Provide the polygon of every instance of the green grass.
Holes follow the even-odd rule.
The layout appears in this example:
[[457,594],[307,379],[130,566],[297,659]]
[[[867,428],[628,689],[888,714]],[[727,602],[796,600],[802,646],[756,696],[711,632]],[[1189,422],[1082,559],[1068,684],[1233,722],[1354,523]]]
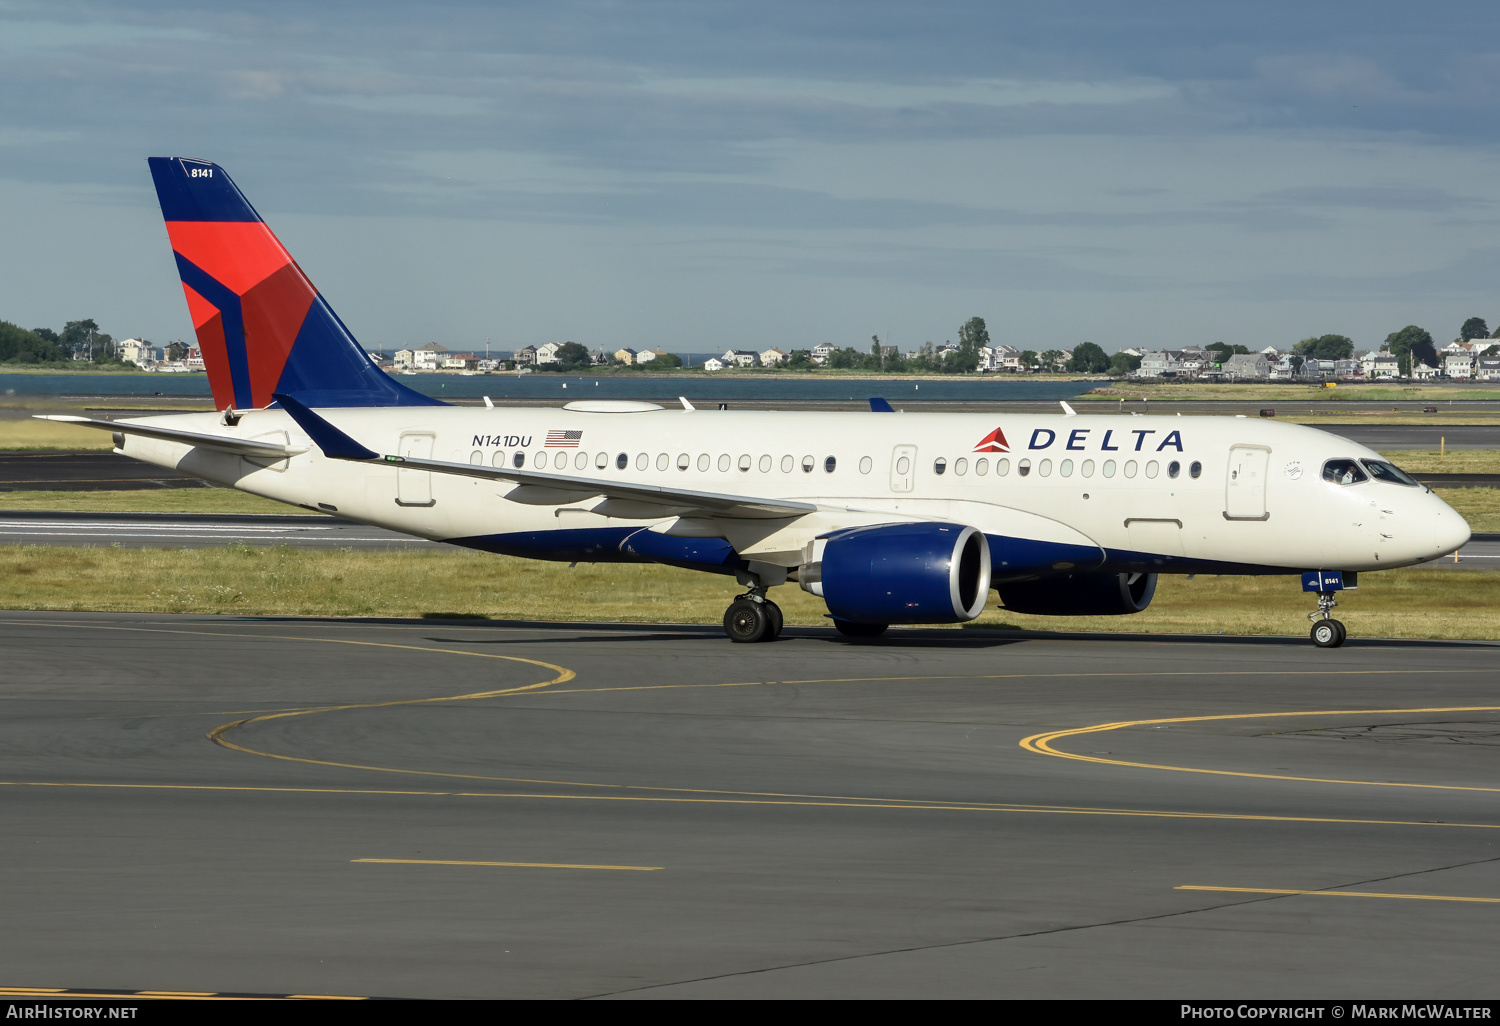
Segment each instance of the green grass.
[[1441,454],[1438,449],[1422,450],[1387,451],[1382,453],[1384,457],[1403,469],[1413,473],[1500,474],[1500,450],[1447,450]]
[[[715,624],[737,589],[732,579],[661,566],[545,563],[464,551],[386,553],[235,546],[195,550],[18,546],[0,549],[0,608],[287,615],[422,617],[451,616],[530,620],[589,620]],[[1193,580],[1163,577],[1150,610],[1131,617],[1033,617],[993,608],[971,626],[1035,630],[1278,635],[1305,635],[1311,603],[1296,578],[1199,577]],[[1500,638],[1500,574],[1485,570],[1410,569],[1363,575],[1360,590],[1346,595],[1338,613],[1356,637]],[[792,585],[772,591],[790,624],[827,624],[821,602]]]
[[1353,400],[1366,401],[1426,401],[1500,399],[1500,390],[1494,389],[1424,385],[1339,383],[1336,388],[1327,388],[1319,384],[1301,384],[1185,382],[1181,384],[1121,382],[1096,388],[1077,398],[1081,400],[1112,401],[1146,398],[1168,400],[1304,401],[1309,400],[1332,402]]

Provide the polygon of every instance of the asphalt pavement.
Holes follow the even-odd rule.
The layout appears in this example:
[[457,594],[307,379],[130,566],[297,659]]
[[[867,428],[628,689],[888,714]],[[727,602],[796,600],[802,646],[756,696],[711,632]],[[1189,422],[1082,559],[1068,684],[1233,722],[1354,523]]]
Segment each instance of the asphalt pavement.
[[6,653],[0,722],[0,890],[6,912],[0,952],[5,987],[413,997],[894,998],[1493,998],[1500,874],[1494,645],[1353,639],[1338,651],[1282,639],[1097,637],[1045,638],[949,630],[895,631],[876,644],[849,644],[827,629],[792,629],[775,645],[733,646],[716,630],[684,627],[11,612],[0,614],[0,649]]

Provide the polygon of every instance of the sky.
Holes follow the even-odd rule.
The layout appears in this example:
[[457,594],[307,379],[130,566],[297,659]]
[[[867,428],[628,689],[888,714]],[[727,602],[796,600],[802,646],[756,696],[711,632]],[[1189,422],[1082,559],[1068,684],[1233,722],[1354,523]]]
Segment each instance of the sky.
[[255,3],[0,2],[0,318],[33,328],[91,316],[116,337],[193,337],[145,162],[148,155],[205,157],[224,166],[360,340],[371,350],[437,340],[454,349],[507,349],[554,340],[685,352],[869,344],[873,334],[904,349],[955,338],[967,317],[984,316],[993,340],[1028,349],[1229,344],[1285,347],[1308,335],[1347,334],[1363,349],[1414,322],[1445,344],[1471,315],[1500,327],[1500,8],[1482,3],[1070,3],[827,2]]

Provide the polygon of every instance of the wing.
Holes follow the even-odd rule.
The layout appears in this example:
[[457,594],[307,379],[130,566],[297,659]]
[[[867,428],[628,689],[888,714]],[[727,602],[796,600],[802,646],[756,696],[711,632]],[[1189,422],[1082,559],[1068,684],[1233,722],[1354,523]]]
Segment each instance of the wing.
[[298,447],[266,442],[122,421],[111,421],[71,415],[34,415],[35,419],[75,424],[80,426],[107,430],[117,434],[129,434],[243,455],[282,459],[307,451],[305,447]]
[[495,467],[380,454],[364,446],[291,396],[278,394],[274,397],[328,458],[383,464],[471,478],[513,483],[519,486],[507,496],[516,501],[541,505],[558,505],[600,495],[607,500],[593,511],[609,516],[633,519],[700,513],[712,516],[757,519],[799,517],[822,508],[813,503],[708,492],[646,484],[634,484],[513,468]]

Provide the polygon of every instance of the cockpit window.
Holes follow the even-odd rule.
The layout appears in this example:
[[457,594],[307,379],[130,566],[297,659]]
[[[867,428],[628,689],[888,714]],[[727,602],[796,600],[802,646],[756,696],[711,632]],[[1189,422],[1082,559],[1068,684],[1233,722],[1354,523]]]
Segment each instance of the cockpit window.
[[1350,485],[1368,480],[1366,473],[1362,470],[1358,462],[1352,459],[1334,459],[1325,463],[1322,477],[1326,481],[1342,485]]
[[1374,460],[1361,461],[1373,479],[1413,487],[1420,487],[1420,483],[1402,470],[1387,462]]

